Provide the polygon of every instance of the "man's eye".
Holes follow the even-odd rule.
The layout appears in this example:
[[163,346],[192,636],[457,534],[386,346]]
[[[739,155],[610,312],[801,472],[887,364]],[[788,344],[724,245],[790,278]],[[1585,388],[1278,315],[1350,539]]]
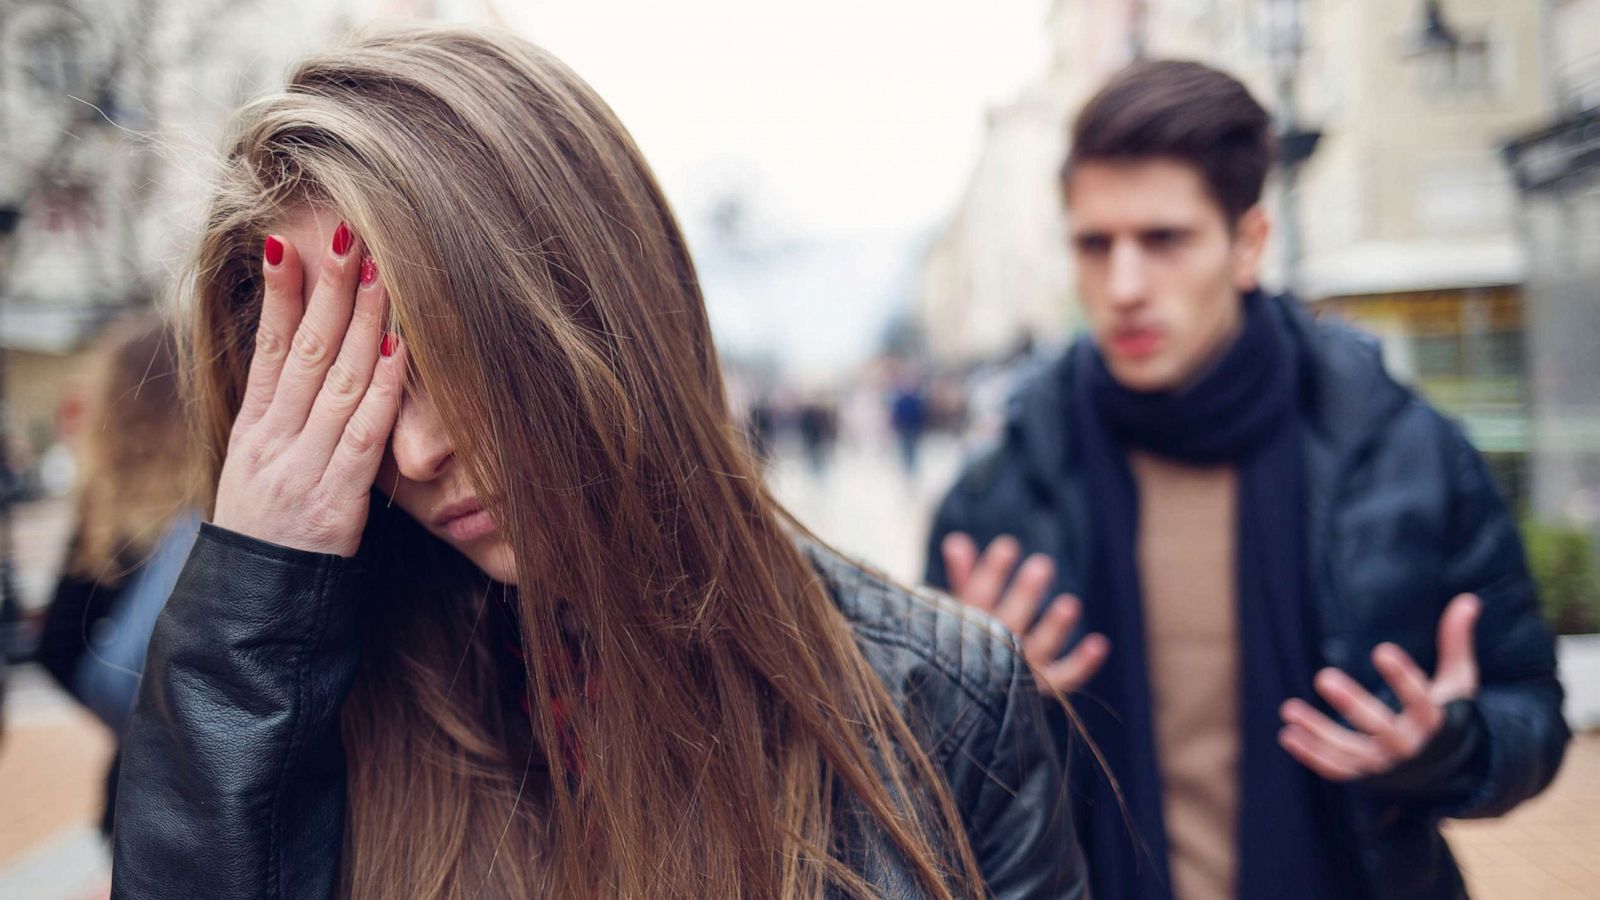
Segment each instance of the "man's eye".
[[1084,235],[1076,238],[1074,242],[1079,252],[1086,255],[1103,255],[1109,252],[1110,240],[1104,236],[1094,235]]
[[1143,235],[1142,241],[1148,249],[1155,250],[1171,249],[1179,245],[1182,241],[1184,236],[1183,232],[1173,229],[1161,229],[1148,232]]

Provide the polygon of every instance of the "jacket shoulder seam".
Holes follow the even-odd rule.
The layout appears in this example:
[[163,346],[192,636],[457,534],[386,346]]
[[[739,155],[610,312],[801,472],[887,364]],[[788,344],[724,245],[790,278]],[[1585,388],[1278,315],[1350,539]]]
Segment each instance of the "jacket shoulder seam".
[[[1000,690],[990,691],[991,683],[1001,676],[1001,665],[992,666],[995,678],[985,678],[982,673],[973,672],[965,660],[954,661],[940,651],[936,641],[923,635],[879,621],[854,619],[855,630],[863,638],[878,644],[910,652],[960,689],[963,694],[994,720],[1000,720],[995,708]],[[939,595],[923,591],[906,591],[909,603],[925,605],[934,616],[952,616],[963,630],[960,639],[962,646],[984,660],[1003,663],[1002,648],[1016,655],[1009,633],[1000,641],[998,625],[965,608],[951,609],[952,603],[940,599]]]

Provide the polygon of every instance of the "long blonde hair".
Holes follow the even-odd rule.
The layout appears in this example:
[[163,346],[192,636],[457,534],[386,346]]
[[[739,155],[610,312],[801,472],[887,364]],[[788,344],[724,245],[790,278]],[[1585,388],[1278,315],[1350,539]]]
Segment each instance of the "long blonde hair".
[[[213,484],[244,385],[260,303],[260,242],[289,211],[310,203],[334,207],[361,235],[383,274],[421,386],[428,387],[475,486],[512,541],[520,581],[515,591],[494,586],[400,513],[375,502],[366,537],[371,609],[362,671],[343,712],[349,787],[342,888],[351,897],[514,896],[815,897],[830,889],[869,894],[837,840],[844,801],[856,802],[933,898],[982,894],[981,878],[947,786],[793,539],[802,530],[768,494],[729,414],[695,271],[666,200],[624,128],[594,91],[546,51],[501,33],[430,27],[372,35],[303,62],[284,91],[243,111],[190,278],[195,396]],[[503,598],[513,611],[527,667],[525,698],[508,698],[485,618]],[[530,718],[510,714],[525,699]]]
[[85,408],[85,428],[78,454],[77,532],[64,568],[74,575],[110,588],[146,561],[175,519],[193,499],[195,473],[180,399],[174,333],[155,313],[142,313],[113,325],[102,340],[94,359]]

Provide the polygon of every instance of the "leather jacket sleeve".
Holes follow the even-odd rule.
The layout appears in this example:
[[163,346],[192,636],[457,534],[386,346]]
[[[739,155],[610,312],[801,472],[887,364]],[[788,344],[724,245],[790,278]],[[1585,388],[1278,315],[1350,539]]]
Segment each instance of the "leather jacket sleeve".
[[357,569],[355,560],[281,547],[205,524],[154,632],[138,701],[122,746],[123,764],[113,842],[113,898],[212,899],[232,898],[328,898],[335,892],[343,833],[345,775],[338,712],[354,678],[359,655],[356,602],[348,588]]
[[1032,676],[1018,653],[1010,652],[998,659],[1004,695],[999,717],[980,716],[956,753],[957,766],[951,774],[954,795],[962,798],[970,840],[991,895],[997,898],[1084,898],[1088,896],[1086,869],[1076,836],[1063,767],[1046,723],[1044,702]]

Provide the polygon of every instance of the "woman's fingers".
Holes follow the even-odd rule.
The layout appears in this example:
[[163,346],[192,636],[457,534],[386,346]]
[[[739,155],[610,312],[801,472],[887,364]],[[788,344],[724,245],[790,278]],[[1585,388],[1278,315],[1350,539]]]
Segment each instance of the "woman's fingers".
[[247,387],[247,412],[237,420],[218,484],[214,518],[216,525],[286,546],[341,555],[355,553],[368,512],[368,494],[394,425],[404,387],[405,354],[384,336],[388,302],[375,268],[347,224],[340,222],[325,246],[299,254],[277,235],[264,249],[266,285],[257,351]]
[[364,502],[376,476],[397,417],[404,386],[407,353],[405,343],[391,332],[380,339],[383,350],[378,360],[371,381],[360,402],[344,427],[323,477],[326,486],[343,492],[354,501]]
[[286,238],[270,234],[264,241],[262,265],[264,291],[246,389],[235,427],[251,425],[263,417],[272,402],[291,341],[303,314],[302,287],[302,262],[296,249]]
[[388,307],[386,294],[375,262],[369,257],[363,257],[358,267],[358,286],[355,292],[354,310],[336,358],[326,374],[301,434],[301,439],[313,459],[328,459],[344,435],[346,426],[367,392],[380,356],[380,346],[386,329]]
[[312,296],[290,342],[272,402],[263,419],[278,428],[296,435],[302,430],[312,405],[340,348],[351,317],[362,249],[359,241],[344,222],[335,230],[330,246],[323,248]]

